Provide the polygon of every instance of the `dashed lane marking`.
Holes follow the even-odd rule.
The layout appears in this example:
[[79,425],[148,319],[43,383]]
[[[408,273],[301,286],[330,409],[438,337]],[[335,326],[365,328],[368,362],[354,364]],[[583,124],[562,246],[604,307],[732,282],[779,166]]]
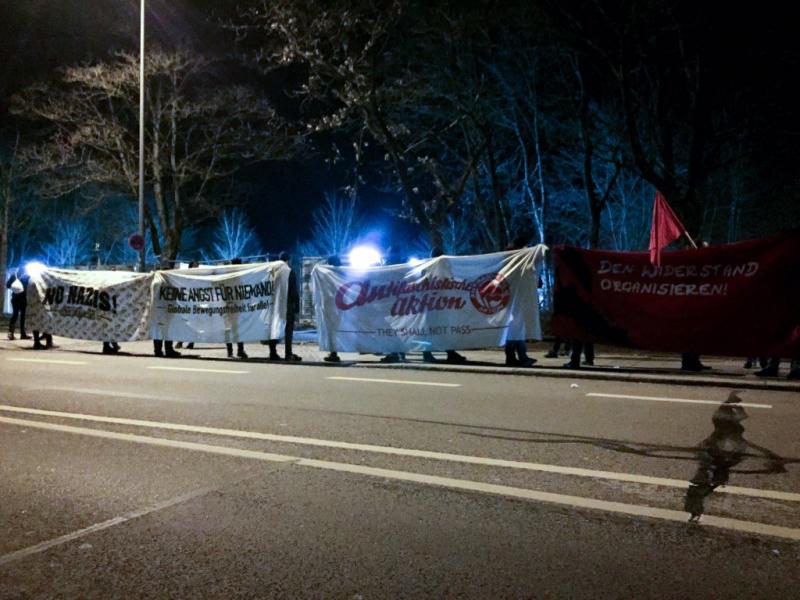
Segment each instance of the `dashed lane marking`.
[[[432,486],[448,489],[467,491],[528,500],[623,515],[650,518],[686,524],[686,512],[559,494],[523,488],[494,484],[337,462],[320,460],[205,444],[61,425],[42,422],[0,417],[0,422],[20,426],[163,447],[167,447],[270,462],[289,463],[300,466]],[[702,525],[745,533],[769,536],[796,541],[800,539],[800,529],[779,526],[710,515],[704,515]]]
[[[625,473],[621,473],[562,466],[430,451],[325,440],[229,429],[92,415],[1,405],[0,411],[131,426],[249,439],[331,448],[417,458],[558,474],[678,488],[687,488],[688,481]],[[800,494],[780,491],[732,486],[723,486],[715,492],[761,498],[800,502]]]
[[192,372],[216,373],[221,374],[247,374],[251,371],[241,370],[233,370],[211,369],[199,368],[179,367],[157,366],[148,366],[147,369],[156,370]]
[[216,486],[201,489],[172,498],[144,509],[131,512],[49,540],[0,556],[0,566],[36,554],[96,532],[101,531],[126,522],[179,504],[210,493],[253,477],[252,474],[246,478]]
[[330,380],[362,382],[410,385],[429,386],[454,388],[461,387],[462,384],[419,381],[414,381],[390,379],[367,378],[335,376],[325,378]]
[[[632,395],[600,393],[587,393],[586,396],[593,397],[616,399],[623,399],[638,400],[656,402],[668,402],[694,404],[711,405],[720,406],[720,401],[708,400],[687,399],[664,397],[659,397]],[[737,406],[753,408],[759,408],[770,409],[774,406],[766,404],[741,402],[736,404]]]
[[85,365],[89,363],[85,361],[56,360],[58,359],[30,358],[7,358],[6,361],[19,362],[51,364],[76,365]]

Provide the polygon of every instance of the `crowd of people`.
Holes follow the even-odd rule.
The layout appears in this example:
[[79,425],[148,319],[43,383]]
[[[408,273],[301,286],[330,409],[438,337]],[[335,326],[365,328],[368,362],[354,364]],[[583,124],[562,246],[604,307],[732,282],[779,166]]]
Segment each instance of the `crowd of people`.
[[[288,281],[288,292],[284,336],[284,356],[278,353],[279,339],[264,340],[260,343],[269,347],[268,360],[273,361],[300,362],[303,358],[293,352],[294,325],[300,310],[299,286],[295,272],[290,270]],[[19,338],[25,340],[30,339],[26,331],[27,288],[29,284],[29,276],[19,267],[7,280],[6,287],[11,293],[12,314],[9,323],[8,340],[15,340],[16,327],[19,323]],[[578,369],[595,364],[594,343],[583,340],[556,338],[551,349],[545,354],[545,358],[569,357],[563,368]],[[537,359],[528,356],[526,340],[508,340],[504,346],[506,366],[527,368],[537,364]],[[781,357],[749,357],[744,364],[744,369],[752,369],[757,363],[761,368],[754,374],[760,377],[780,377]],[[158,357],[177,358],[183,356],[176,348],[193,349],[195,343],[158,339],[153,339],[153,354]],[[466,364],[468,359],[454,350],[447,350],[443,360],[436,357],[432,351],[422,351],[422,361],[428,363]],[[681,370],[695,372],[712,368],[701,362],[699,354],[683,353],[681,357]],[[52,335],[33,330],[33,349],[48,349],[52,347]],[[400,253],[397,247],[391,247],[387,255],[384,265],[405,264],[407,260]],[[405,352],[389,352],[380,359],[383,363],[399,363],[408,360]],[[800,359],[792,359],[787,378],[791,380],[800,380]],[[102,347],[103,354],[116,354],[121,350],[117,341],[104,341]],[[522,238],[516,238],[506,249],[513,250],[525,247],[528,243]],[[326,362],[337,363],[342,360],[336,351],[332,350],[322,359]],[[237,359],[248,359],[243,342],[237,342],[236,355]],[[337,255],[327,258],[327,264],[336,267],[341,266],[341,260]],[[291,257],[286,251],[278,255],[280,260],[290,265]],[[227,357],[234,358],[233,343],[226,343]],[[434,248],[431,253],[432,258],[443,255],[441,248]],[[229,264],[242,264],[242,260],[236,257]],[[198,268],[198,261],[192,261],[188,268]]]

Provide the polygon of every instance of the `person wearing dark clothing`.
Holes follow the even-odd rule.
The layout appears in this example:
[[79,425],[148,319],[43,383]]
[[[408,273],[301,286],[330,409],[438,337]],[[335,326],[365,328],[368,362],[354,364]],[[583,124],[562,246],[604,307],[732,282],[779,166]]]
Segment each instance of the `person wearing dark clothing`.
[[[194,349],[194,342],[189,342],[184,344],[183,342],[179,341],[175,343],[175,348],[179,348]],[[195,259],[189,262],[188,268],[198,268],[199,264]]]
[[[468,362],[466,358],[458,353],[454,350],[446,350],[446,362],[452,364],[464,364]],[[431,351],[423,351],[423,362],[433,363],[438,362]],[[436,258],[445,254],[443,249],[439,247],[434,247],[431,252],[431,258]]]
[[[293,353],[292,348],[294,325],[300,306],[299,289],[295,272],[291,270],[289,271],[287,300],[285,333],[284,331],[285,354],[284,360],[288,362],[301,362],[303,358]],[[269,340],[268,343],[270,350],[269,360],[280,360],[277,350],[277,346],[278,340]],[[289,263],[290,259],[290,255],[284,251],[279,256],[279,260]]]
[[27,304],[27,289],[29,281],[29,276],[19,267],[15,273],[10,276],[6,283],[6,288],[11,290],[11,297],[12,315],[9,324],[8,340],[15,340],[14,333],[17,319],[19,319],[20,329],[20,339],[29,339],[25,329],[25,320]]
[[[241,342],[237,342],[237,357],[241,359],[247,359],[248,357],[244,349],[244,344]],[[232,359],[233,355],[233,348],[232,343],[226,343],[227,357]],[[231,265],[235,265],[242,264],[242,259],[237,257],[231,260]],[[187,348],[193,347],[193,344],[187,344],[186,347]]]
[[176,358],[182,355],[173,348],[173,343],[171,340],[153,339],[154,351],[154,355],[158,357]]
[[[527,350],[526,341],[524,340],[507,340],[504,348],[506,360],[504,365],[512,367],[529,367],[534,365],[537,361],[527,355]],[[506,248],[507,251],[519,250],[526,247],[528,243],[528,238],[519,234]]]
[[[326,362],[340,362],[340,358],[337,352],[332,350],[322,359]],[[330,255],[327,260],[327,265],[335,267],[341,267],[341,262],[339,256],[335,255]],[[332,342],[333,336],[331,336],[331,348],[332,346]]]
[[749,369],[754,368],[757,363],[762,370],[768,365],[769,361],[769,357],[763,356],[757,357],[748,357],[743,367],[745,369]]
[[[154,355],[158,357],[177,358],[182,354],[173,349],[173,340],[153,339]],[[162,263],[162,270],[169,270],[175,267],[173,261],[163,260]]]
[[570,340],[566,340],[561,338],[556,337],[553,345],[551,349],[545,356],[545,358],[556,358],[560,355],[565,355],[563,356],[571,355],[571,344]]
[[584,359],[583,364],[589,366],[594,366],[594,344],[591,342],[584,342],[580,340],[572,340],[571,347],[570,361],[563,366],[566,368],[577,369],[581,367],[581,355],[584,354]]
[[[781,361],[781,357],[770,357],[766,366],[754,374],[757,376],[762,377],[777,377],[779,374],[779,370]],[[800,380],[800,359],[793,359],[791,362],[790,371],[786,379],[795,380]]]
[[108,342],[103,342],[102,353],[105,354],[115,354],[119,352],[120,348],[117,342],[113,341]]
[[704,370],[710,370],[711,367],[703,364],[700,359],[700,355],[695,353],[681,353],[681,371],[698,372]]
[[[52,335],[47,333],[41,333],[37,330],[33,330],[33,337],[34,343],[33,347],[35,350],[50,349],[53,347]],[[41,340],[44,340],[44,344],[41,343]]]
[[[406,259],[401,253],[399,248],[393,245],[388,248],[385,260],[384,261],[384,266],[397,265],[406,263]],[[404,352],[391,352],[380,359],[380,362],[389,363],[405,362],[406,357]]]

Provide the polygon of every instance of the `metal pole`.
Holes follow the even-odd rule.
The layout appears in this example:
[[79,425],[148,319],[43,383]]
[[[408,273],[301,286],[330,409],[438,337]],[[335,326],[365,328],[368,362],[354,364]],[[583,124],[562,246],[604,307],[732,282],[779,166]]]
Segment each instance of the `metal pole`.
[[[139,172],[138,203],[139,218],[138,231],[139,235],[144,239],[144,165],[144,123],[145,77],[144,65],[145,55],[145,0],[141,0],[140,21],[140,86],[139,109]],[[139,252],[139,272],[145,272],[145,248],[143,247]]]

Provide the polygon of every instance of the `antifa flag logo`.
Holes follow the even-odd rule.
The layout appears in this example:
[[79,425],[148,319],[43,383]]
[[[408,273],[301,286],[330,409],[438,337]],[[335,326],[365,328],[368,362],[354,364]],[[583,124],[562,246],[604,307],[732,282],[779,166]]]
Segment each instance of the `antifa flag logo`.
[[470,293],[470,298],[473,305],[478,311],[486,315],[492,315],[502,310],[509,304],[511,296],[510,286],[502,274],[496,273],[489,273],[481,276],[474,281]]

